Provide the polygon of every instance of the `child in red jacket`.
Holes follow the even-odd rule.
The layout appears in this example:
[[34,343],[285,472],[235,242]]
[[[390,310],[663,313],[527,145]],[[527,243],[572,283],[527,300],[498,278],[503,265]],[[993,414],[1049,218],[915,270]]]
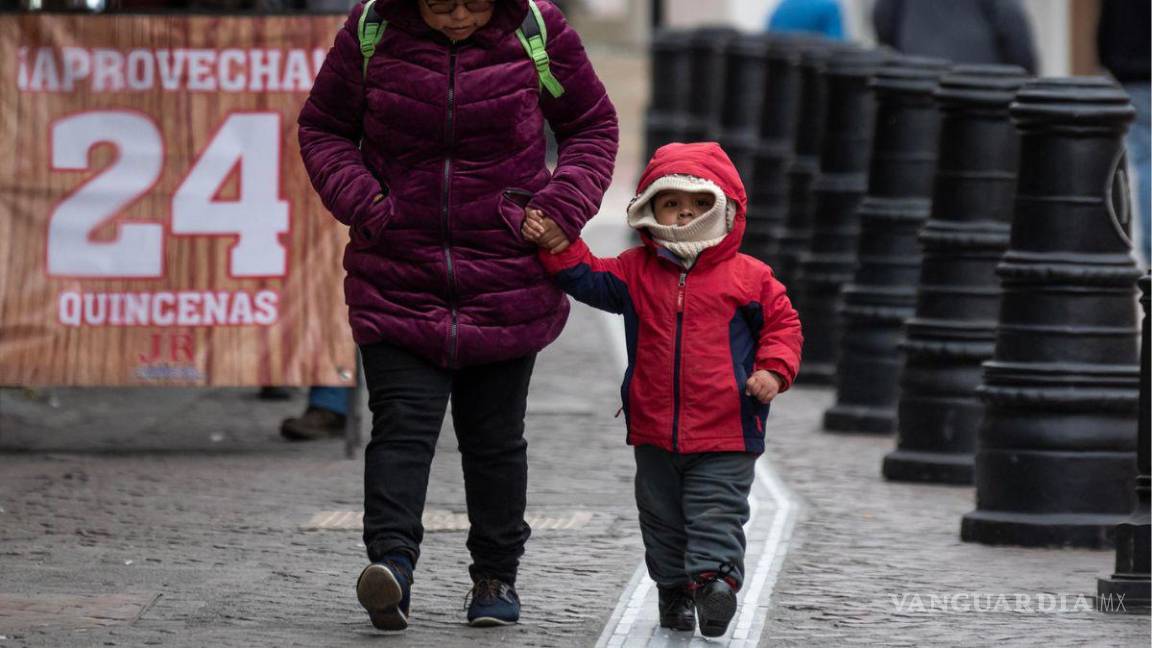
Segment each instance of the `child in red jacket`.
[[521,233],[541,245],[540,260],[562,288],[582,303],[624,315],[629,363],[621,389],[630,445],[635,446],[637,501],[649,572],[659,589],[661,627],[692,631],[696,614],[704,636],[722,636],[736,610],[736,594],[742,583],[748,501],[757,456],[764,451],[764,422],[772,399],[790,386],[798,370],[802,340],[799,320],[784,290],[767,265],[738,251],[745,226],[746,193],[732,162],[716,143],[669,144],[658,149],[644,173],[628,210],[628,223],[639,231],[644,244],[609,260],[593,257],[583,240],[569,241],[549,217],[530,209]]

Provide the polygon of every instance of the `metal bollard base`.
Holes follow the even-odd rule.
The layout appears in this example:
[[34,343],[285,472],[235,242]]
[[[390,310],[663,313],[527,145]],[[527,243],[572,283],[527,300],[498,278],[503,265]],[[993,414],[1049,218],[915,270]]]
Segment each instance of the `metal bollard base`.
[[963,516],[961,527],[961,541],[991,545],[1010,545],[1028,547],[1107,549],[1114,547],[1116,525],[1128,516],[1121,514],[1082,513],[1030,513],[977,510]]
[[890,481],[924,483],[934,483],[958,485],[969,485],[973,484],[974,466],[974,453],[949,453],[918,451],[898,449],[885,456],[882,468],[882,475]]
[[797,376],[796,385],[813,386],[830,386],[835,384],[836,378],[836,368],[834,363],[808,362],[802,361],[802,369]]
[[1152,614],[1152,582],[1148,578],[1138,579],[1128,579],[1115,576],[1111,578],[1098,578],[1096,605],[1096,611],[1115,614],[1140,614],[1147,615]]
[[895,408],[879,408],[863,406],[857,406],[837,405],[826,412],[824,418],[824,430],[831,432],[840,432],[874,434],[892,434],[895,430]]

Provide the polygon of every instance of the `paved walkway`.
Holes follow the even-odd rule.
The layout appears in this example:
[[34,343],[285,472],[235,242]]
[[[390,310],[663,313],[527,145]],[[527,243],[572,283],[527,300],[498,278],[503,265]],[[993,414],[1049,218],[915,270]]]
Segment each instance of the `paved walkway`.
[[[344,459],[341,440],[288,445],[277,438],[277,421],[302,409],[302,397],[286,404],[257,401],[252,390],[0,390],[0,648],[11,646],[359,646],[377,642],[407,646],[604,646],[611,645],[874,646],[1149,646],[1149,618],[1104,615],[1083,609],[1082,599],[1112,567],[1112,552],[1019,549],[965,544],[958,540],[959,518],[973,506],[972,488],[890,484],[879,478],[880,459],[892,446],[892,439],[823,434],[817,426],[831,399],[830,391],[797,388],[773,405],[768,452],[758,467],[755,519],[750,522],[750,579],[730,636],[711,642],[655,630],[651,587],[645,578],[632,489],[631,453],[623,444],[622,419],[612,418],[618,407],[618,329],[592,310],[578,306],[563,336],[538,361],[529,401],[530,515],[535,522],[519,585],[526,606],[522,625],[482,631],[463,625],[468,558],[461,529],[465,498],[451,430],[442,435],[428,499],[429,528],[414,590],[413,626],[407,634],[384,636],[372,630],[356,602],[352,583],[365,560],[356,518],[360,509],[361,463]],[[638,165],[638,131],[625,137],[617,181],[588,233],[593,248],[604,255],[620,249],[624,242],[618,223]],[[605,79],[626,123],[638,124],[644,77],[635,57],[614,57]]]
[[[289,446],[275,436],[278,419],[301,408],[300,402],[273,405],[253,400],[247,391],[221,390],[172,394],[138,390],[128,398],[112,390],[60,391],[58,408],[11,391],[0,392],[0,443],[96,449],[97,454],[0,454],[0,636],[0,646],[158,645],[173,646],[281,646],[358,645],[374,633],[356,602],[352,584],[364,561],[358,528],[316,528],[318,514],[360,510],[361,463],[343,459],[341,440]],[[578,310],[563,339],[540,358],[532,389],[528,425],[532,514],[554,524],[578,518],[579,528],[536,529],[525,556],[520,589],[526,603],[523,625],[481,633],[462,625],[468,558],[460,526],[450,513],[464,513],[462,478],[452,432],[442,434],[427,504],[434,514],[414,588],[413,627],[402,639],[403,645],[584,646],[593,644],[641,554],[632,500],[630,455],[618,425],[615,368],[595,351],[605,336],[597,314]],[[134,402],[118,425],[110,412],[93,425],[75,424],[88,411],[100,409],[107,396]],[[173,445],[189,452],[134,452],[121,429],[135,430],[142,446]],[[35,428],[35,440],[18,432]]]
[[[356,603],[352,585],[364,559],[358,531],[361,463],[342,459],[341,441],[284,444],[275,436],[278,418],[297,412],[302,404],[254,401],[251,390],[59,390],[51,397],[4,389],[0,394],[0,448],[37,448],[0,457],[0,646],[354,646],[375,635]],[[1112,552],[1019,549],[965,544],[958,540],[959,516],[972,508],[972,489],[885,483],[879,476],[880,459],[891,447],[891,439],[823,434],[817,427],[821,412],[832,402],[830,391],[798,388],[784,395],[773,411],[769,449],[758,470],[756,518],[750,522],[750,578],[733,631],[721,644],[746,646],[947,645],[1147,646],[1149,629],[1147,617],[1116,617],[1076,608],[1076,595],[1093,593],[1096,578],[1111,570]],[[416,584],[412,630],[389,641],[415,646],[516,646],[721,645],[655,630],[651,587],[640,569],[642,552],[631,493],[632,465],[618,418],[617,326],[599,313],[578,306],[563,337],[540,357],[529,400],[530,512],[537,525],[525,558],[520,586],[525,603],[524,623],[513,628],[483,631],[463,626],[463,598],[467,585],[461,476],[450,430],[442,435],[428,502],[430,527]],[[1065,595],[1064,609],[1044,612],[996,608],[996,594],[1029,596],[1037,609],[1041,594]],[[931,596],[942,600],[960,594],[984,610],[931,609]],[[597,224],[588,235],[597,250],[619,242],[619,231]]]

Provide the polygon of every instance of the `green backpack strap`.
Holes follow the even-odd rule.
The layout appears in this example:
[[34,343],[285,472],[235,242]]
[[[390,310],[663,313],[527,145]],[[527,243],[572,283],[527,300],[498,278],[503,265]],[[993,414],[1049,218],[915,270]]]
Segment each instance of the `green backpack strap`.
[[367,0],[358,22],[358,34],[360,47],[363,58],[363,75],[366,79],[369,62],[373,56],[387,26],[387,22],[382,19],[374,9],[376,0]]
[[516,30],[516,35],[529,57],[533,61],[541,84],[555,99],[563,95],[565,91],[562,85],[550,71],[550,59],[546,49],[547,34],[544,20],[537,5],[534,0],[528,0],[530,10],[526,16],[520,28]]

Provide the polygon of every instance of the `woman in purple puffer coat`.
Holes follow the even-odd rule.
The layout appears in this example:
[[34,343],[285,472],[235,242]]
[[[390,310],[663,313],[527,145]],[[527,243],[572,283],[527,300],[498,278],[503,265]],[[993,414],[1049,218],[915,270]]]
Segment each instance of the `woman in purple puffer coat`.
[[[354,8],[325,61],[299,119],[300,148],[308,173],[326,208],[351,230],[344,261],[350,322],[363,359],[374,425],[365,458],[364,540],[371,563],[357,581],[357,594],[376,628],[395,630],[407,627],[410,587],[423,533],[421,523],[430,465],[449,398],[463,463],[470,528],[472,596],[467,619],[476,626],[510,623],[519,619],[519,601],[514,588],[519,559],[531,530],[524,520],[526,484],[525,400],[536,353],[559,336],[568,315],[568,299],[551,283],[536,258],[536,245],[520,238],[525,206],[538,209],[555,220],[571,241],[597,209],[612,175],[618,137],[615,111],[577,36],[549,1],[536,0],[544,25],[551,72],[564,88],[559,98],[548,93],[515,33],[529,13],[528,0],[377,0],[373,9],[387,26],[365,73],[357,29],[363,5]],[[559,145],[557,169],[550,174],[545,164],[544,120],[552,127]]]

